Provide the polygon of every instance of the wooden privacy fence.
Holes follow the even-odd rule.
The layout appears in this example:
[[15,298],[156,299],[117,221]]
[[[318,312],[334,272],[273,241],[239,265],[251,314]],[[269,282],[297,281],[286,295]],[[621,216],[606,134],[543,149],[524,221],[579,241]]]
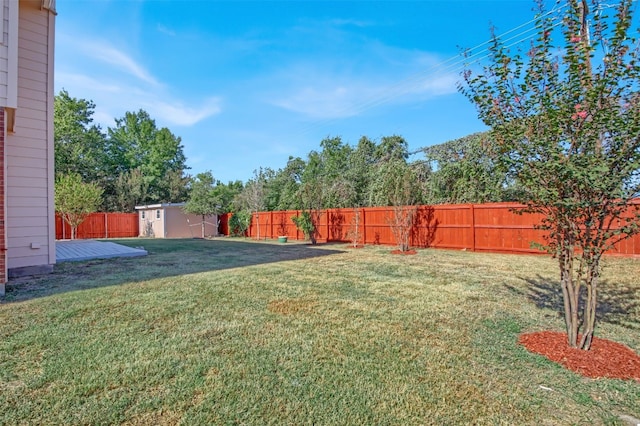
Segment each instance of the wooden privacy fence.
[[[516,203],[490,203],[482,204],[419,206],[411,235],[410,243],[412,247],[428,247],[491,252],[514,253],[541,253],[530,246],[532,242],[544,243],[544,232],[534,228],[541,221],[542,215],[513,213],[513,209],[523,206]],[[374,207],[353,209],[330,209],[322,211],[319,219],[318,242],[351,242],[357,227],[358,244],[371,244],[392,245],[396,244],[392,231],[393,207]],[[289,239],[298,240],[305,238],[297,229],[291,218],[300,215],[301,211],[275,211],[254,213],[248,235],[254,238],[262,238],[275,238],[286,235]],[[618,244],[610,253],[625,256],[640,256],[640,234]],[[229,215],[224,215],[221,222],[226,225]],[[228,229],[225,225],[224,229],[228,235]],[[634,203],[640,205],[640,200]]]
[[[83,222],[78,226],[76,238],[81,239],[109,238],[139,237],[139,222],[137,213],[93,213]],[[67,239],[71,238],[71,229],[69,225],[65,223],[59,215],[56,215],[56,239]]]

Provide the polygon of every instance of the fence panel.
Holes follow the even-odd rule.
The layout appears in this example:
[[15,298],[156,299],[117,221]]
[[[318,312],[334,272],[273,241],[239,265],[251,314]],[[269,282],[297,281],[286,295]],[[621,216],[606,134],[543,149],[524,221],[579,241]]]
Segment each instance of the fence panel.
[[[90,215],[78,226],[76,238],[81,239],[112,238],[139,237],[139,222],[137,213],[94,213]],[[65,223],[60,216],[56,215],[56,239],[71,239],[71,229],[69,225]]]
[[498,203],[490,204],[474,205],[474,217],[475,245],[474,250],[479,251],[519,253],[541,253],[530,246],[532,242],[543,243],[544,232],[535,228],[535,224],[540,222],[541,215],[527,214],[517,214],[513,210],[523,206],[513,203]]
[[[517,214],[514,210],[524,207],[516,203],[477,204],[418,206],[411,235],[411,245],[415,247],[429,247],[492,252],[517,253],[541,253],[532,247],[532,243],[543,243],[545,232],[536,228],[543,216],[539,214]],[[374,207],[354,209],[329,209],[321,212],[318,227],[318,242],[352,242],[353,237],[357,234],[359,244],[371,244],[392,245],[396,244],[393,234],[394,207]],[[292,240],[305,238],[290,218],[299,215],[300,211],[259,212],[260,230],[260,238],[276,238],[281,235],[286,235]],[[640,256],[640,234],[617,244],[608,254],[626,256]],[[258,215],[254,215],[248,235],[256,239]],[[630,209],[629,215],[633,215],[636,209],[640,209],[640,200],[636,200]],[[618,228],[622,224],[615,224]]]
[[420,245],[420,247],[432,247],[454,249],[464,249],[473,250],[473,226],[471,214],[471,207],[468,205],[438,205],[436,206],[424,206],[423,209],[426,209],[429,220],[429,234],[428,245]]
[[105,231],[106,238],[116,238],[135,237],[139,236],[139,219],[137,213],[109,213],[107,216],[107,227]]

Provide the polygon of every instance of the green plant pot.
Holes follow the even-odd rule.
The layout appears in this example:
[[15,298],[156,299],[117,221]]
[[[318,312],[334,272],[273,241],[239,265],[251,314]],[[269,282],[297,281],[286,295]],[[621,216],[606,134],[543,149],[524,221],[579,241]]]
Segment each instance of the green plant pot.
[[278,242],[281,243],[286,243],[288,239],[288,237],[286,236],[279,236],[278,238]]

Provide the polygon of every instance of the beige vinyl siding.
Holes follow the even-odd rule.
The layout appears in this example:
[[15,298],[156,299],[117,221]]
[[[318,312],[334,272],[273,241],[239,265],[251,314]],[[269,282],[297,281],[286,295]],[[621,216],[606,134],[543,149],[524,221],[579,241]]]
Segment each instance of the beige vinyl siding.
[[51,264],[55,262],[55,246],[53,224],[53,136],[52,130],[53,86],[53,18],[48,10],[41,10],[39,1],[29,1],[21,0],[19,13],[18,52],[17,104],[14,133],[7,135],[6,147],[7,165],[7,208],[8,268],[15,268]]
[[16,108],[17,99],[16,90],[17,68],[17,30],[16,26],[18,19],[18,2],[15,0],[0,0],[0,29],[1,33],[0,46],[0,106]]
[[7,106],[8,80],[8,61],[9,51],[8,46],[9,36],[8,32],[9,24],[9,0],[0,0],[0,9],[1,30],[2,32],[0,42],[0,106]]
[[8,167],[6,172],[11,176],[15,178],[31,177],[32,178],[45,179],[47,176],[47,169],[28,169],[24,167],[20,166],[16,164]]

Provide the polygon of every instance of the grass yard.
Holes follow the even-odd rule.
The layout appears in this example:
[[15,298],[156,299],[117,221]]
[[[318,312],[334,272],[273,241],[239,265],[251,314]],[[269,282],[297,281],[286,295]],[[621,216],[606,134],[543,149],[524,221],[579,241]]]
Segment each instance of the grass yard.
[[[553,260],[542,256],[519,256],[423,249],[413,256],[390,255],[391,248],[372,246],[354,250],[342,245],[267,244],[235,239],[212,240],[120,240],[123,244],[146,247],[150,254],[146,257],[59,264],[52,275],[13,284],[0,305],[0,424],[348,424],[622,424],[621,414],[640,418],[640,382],[584,378],[518,346],[518,333],[541,330],[563,330],[557,267]],[[622,343],[640,352],[640,260],[609,258],[606,262],[601,294],[601,318],[595,335]]]

